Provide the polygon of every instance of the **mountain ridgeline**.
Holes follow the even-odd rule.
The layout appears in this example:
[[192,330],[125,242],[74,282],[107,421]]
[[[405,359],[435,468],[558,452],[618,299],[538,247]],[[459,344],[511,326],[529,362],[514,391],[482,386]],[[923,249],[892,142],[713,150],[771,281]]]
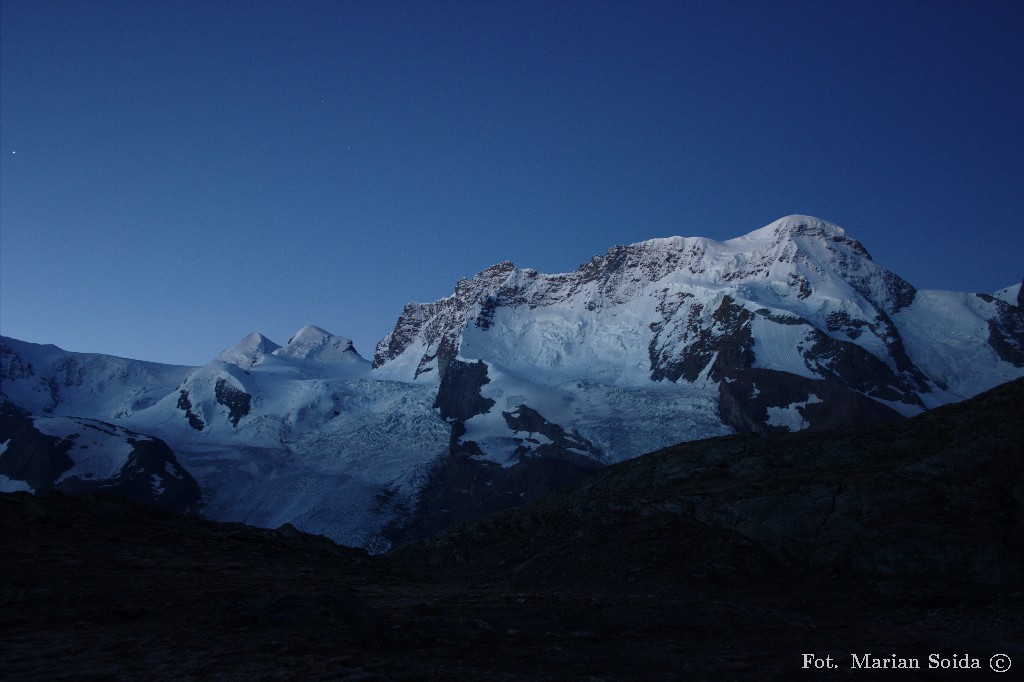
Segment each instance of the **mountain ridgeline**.
[[[1024,295],[1019,284],[990,294],[921,290],[874,262],[863,245],[834,224],[807,216],[791,216],[729,241],[674,237],[615,247],[567,274],[543,274],[502,262],[456,284],[453,295],[432,303],[409,303],[368,362],[347,339],[316,327],[304,327],[283,347],[254,332],[201,368],[177,367],[67,351],[5,338],[0,341],[0,405],[10,418],[0,435],[0,490],[88,489],[136,478],[143,498],[177,508],[199,509],[210,518],[274,527],[285,524],[375,551],[502,508],[528,503],[601,468],[677,443],[736,433],[769,434],[890,423],[966,398],[1024,375]],[[144,442],[168,447],[158,463],[126,470],[133,448]],[[104,430],[109,456],[102,460],[83,439],[97,428]],[[164,498],[174,470],[194,486]]]

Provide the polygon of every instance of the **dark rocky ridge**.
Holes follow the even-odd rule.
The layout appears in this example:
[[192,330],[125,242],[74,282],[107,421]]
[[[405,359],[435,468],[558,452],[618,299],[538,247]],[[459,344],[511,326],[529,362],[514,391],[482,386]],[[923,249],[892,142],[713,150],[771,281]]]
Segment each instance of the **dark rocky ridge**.
[[[769,424],[768,408],[803,404],[796,407],[803,419],[802,429],[817,431],[848,427],[852,425],[878,425],[904,419],[899,413],[833,380],[817,380],[778,371],[760,368],[749,368],[739,371],[733,371],[719,383],[719,412],[723,421],[741,433],[765,434],[789,432],[789,427]],[[812,402],[812,396],[820,401]]]
[[[813,327],[809,321],[797,316],[785,318],[773,315],[766,310],[751,312],[726,295],[710,317],[710,324],[702,324],[703,307],[699,304],[691,304],[687,324],[691,339],[681,353],[677,339],[661,339],[663,322],[652,325],[655,336],[650,345],[652,379],[694,382],[706,369],[710,378],[716,381],[752,368],[756,359],[750,324],[758,314],[780,324],[808,326],[803,353],[805,366],[823,376],[824,380],[876,398],[924,407],[915,391],[927,391],[926,378],[910,361],[898,336],[894,335],[886,341],[899,373],[894,372],[889,366],[856,344],[831,337]],[[881,320],[876,324],[856,324],[848,317],[834,316],[830,321],[837,331],[845,325],[847,335],[856,338],[866,326],[875,334],[882,328],[894,329],[890,320]],[[681,301],[667,309],[666,321],[679,310]],[[858,422],[832,423],[832,426],[849,426]]]
[[[494,400],[482,397],[481,388],[489,382],[487,375],[488,367],[482,360],[472,363],[451,359],[445,365],[434,406],[452,427],[448,451],[435,461],[427,474],[427,482],[405,514],[387,526],[383,534],[394,544],[428,535],[454,523],[465,522],[493,512],[534,502],[551,492],[601,468],[600,454],[592,443],[576,433],[568,433],[559,425],[548,421],[540,413],[526,405],[519,405],[515,411],[501,413],[511,430],[510,439],[518,444],[513,453],[516,461],[507,467],[477,456],[482,454],[478,443],[465,438],[465,422],[474,416],[486,413],[494,407]],[[538,435],[551,441],[542,444]]]
[[464,422],[474,416],[485,413],[495,404],[493,400],[483,398],[480,391],[489,381],[487,374],[488,366],[482,361],[468,363],[452,359],[447,365],[441,379],[434,407],[439,409],[441,417],[446,420]]
[[201,431],[205,428],[205,424],[200,416],[192,411],[192,404],[189,395],[189,391],[183,389],[179,391],[179,397],[175,406],[184,412],[190,426],[197,431]]
[[236,428],[241,418],[249,413],[251,402],[251,395],[231,385],[224,379],[218,379],[215,388],[215,396],[216,402],[228,408],[229,412],[229,420]]
[[[750,321],[754,314],[735,303],[734,299],[727,294],[711,316],[711,324],[702,325],[703,306],[699,304],[689,304],[689,316],[685,325],[692,339],[683,352],[678,346],[678,340],[670,338],[663,341],[660,335],[665,323],[654,323],[651,330],[656,333],[649,346],[652,380],[659,381],[665,379],[675,382],[683,379],[689,382],[695,381],[714,359],[709,376],[718,381],[724,370],[749,367],[754,360]],[[672,305],[663,304],[659,308],[667,321],[678,312],[686,297]]]
[[[560,425],[550,422],[538,412],[525,404],[521,404],[512,412],[502,412],[502,416],[513,433],[513,440],[519,444],[513,454],[520,461],[530,458],[544,457],[591,463],[591,458],[599,459],[601,453],[595,445],[577,432],[567,433]],[[541,442],[536,436],[541,436],[551,441],[547,443]]]
[[74,444],[71,440],[45,435],[36,429],[31,418],[18,414],[0,414],[0,430],[6,442],[3,455],[0,459],[0,473],[13,480],[25,481],[36,491],[45,492],[53,488],[53,483],[61,473],[73,467],[75,463],[67,453]]
[[376,558],[285,527],[268,531],[176,515],[108,496],[0,495],[0,658],[6,679],[344,679],[619,680],[824,679],[821,671],[801,669],[803,653],[834,657],[836,679],[892,679],[905,673],[849,671],[850,653],[919,658],[924,668],[906,679],[971,679],[992,674],[927,668],[928,654],[976,658],[983,670],[996,652],[1024,662],[1024,379],[971,400],[883,427],[759,437],[731,436],[677,446],[610,468],[532,506],[495,514]]
[[36,429],[31,418],[16,414],[0,414],[0,433],[6,441],[0,462],[0,473],[13,480],[27,482],[38,495],[56,491],[67,493],[107,492],[178,512],[197,511],[201,504],[201,493],[197,482],[180,464],[169,446],[162,440],[128,431],[114,425],[94,420],[80,420],[83,430],[96,429],[112,436],[120,435],[131,450],[125,463],[114,477],[106,479],[90,479],[76,476],[58,480],[62,474],[72,468],[75,462],[69,453],[75,448],[89,447],[77,442],[79,434],[72,434],[65,438],[46,435]]
[[1001,359],[1018,367],[1024,366],[1024,306],[1019,305],[1015,306],[991,297],[983,297],[983,300],[988,300],[996,306],[998,313],[996,317],[988,321],[989,333],[988,342],[995,350]]
[[460,433],[457,424],[453,434],[453,444],[448,453],[435,462],[413,508],[385,529],[384,535],[393,545],[430,535],[454,524],[471,521],[495,512],[537,502],[549,494],[601,469],[603,465],[587,457],[559,452],[537,457],[525,457],[508,467],[473,456],[478,453],[472,441],[458,441]]

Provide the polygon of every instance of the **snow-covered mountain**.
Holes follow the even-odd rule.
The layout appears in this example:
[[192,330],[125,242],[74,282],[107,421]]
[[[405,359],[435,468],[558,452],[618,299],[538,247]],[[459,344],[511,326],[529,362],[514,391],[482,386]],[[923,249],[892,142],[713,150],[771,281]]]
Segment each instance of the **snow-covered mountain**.
[[0,407],[16,407],[33,415],[88,415],[100,419],[119,419],[152,405],[182,382],[192,368],[133,360],[100,354],[67,352],[53,345],[38,345],[0,336]]
[[200,504],[200,488],[164,441],[111,422],[124,423],[134,413],[152,406],[187,376],[190,368],[137,361],[104,355],[66,352],[54,346],[31,344],[0,336],[0,492],[27,491],[42,493],[54,490],[65,492],[111,491],[178,511],[195,510]]
[[[488,462],[507,469],[544,459],[567,463],[615,462],[674,443],[738,430],[763,433],[886,421],[968,397],[1024,373],[1024,318],[1016,285],[994,295],[921,291],[873,261],[865,248],[838,226],[812,217],[793,215],[729,241],[676,237],[614,247],[570,273],[548,275],[502,262],[457,285],[453,295],[433,303],[407,305],[393,331],[376,346],[375,374],[438,385],[438,409],[454,426],[453,450],[473,462]],[[434,527],[454,518],[450,512],[482,476],[493,487],[505,487],[516,475],[451,461],[435,484]]]
[[679,388],[729,383],[752,368],[783,372],[808,379],[833,381],[909,416],[930,406],[968,397],[1018,375],[1024,362],[1020,306],[1011,287],[994,296],[916,290],[911,284],[873,262],[864,247],[836,225],[806,216],[790,216],[726,243],[700,238],[656,239],[610,250],[569,274],[545,275],[504,262],[458,283],[454,295],[433,303],[407,305],[393,332],[377,346],[374,364],[378,371],[409,380],[441,380],[453,360],[487,363],[489,382],[482,395],[495,397],[510,376],[551,387],[582,380],[629,391],[669,383]]
[[770,432],[887,421],[962,399],[1024,374],[1024,302],[1019,284],[991,295],[919,290],[873,261],[864,247],[838,226],[809,216],[791,216],[729,241],[674,237],[615,247],[568,273],[548,275],[502,262],[456,285],[454,295],[431,303],[406,305],[394,328],[378,345],[371,366],[345,338],[307,326],[282,346],[253,333],[200,368],[182,368],[83,354],[5,339],[0,346],[0,401],[25,415],[97,419],[166,441],[202,489],[206,516],[270,526],[286,523],[351,544],[382,548],[392,540],[533,498],[598,467],[679,442],[740,431]]
[[[355,545],[382,547],[381,530],[422,486],[426,465],[447,451],[451,428],[433,410],[436,387],[371,377],[370,364],[355,351],[350,340],[311,326],[301,329],[282,347],[255,332],[199,368],[174,367],[110,357],[78,354],[5,338],[0,341],[0,397],[9,412],[33,415],[37,432],[50,434],[61,451],[83,431],[79,418],[100,419],[127,430],[169,443],[183,469],[198,482],[203,498],[203,513],[212,518],[274,527],[287,523]],[[2,482],[6,490],[67,488],[65,481],[80,479],[67,463],[41,488],[39,475],[29,484],[12,469]],[[14,460],[0,448],[0,475]],[[128,442],[123,438],[106,448],[123,453]],[[0,442],[19,443],[6,431],[0,434]],[[92,481],[106,480],[94,473]]]

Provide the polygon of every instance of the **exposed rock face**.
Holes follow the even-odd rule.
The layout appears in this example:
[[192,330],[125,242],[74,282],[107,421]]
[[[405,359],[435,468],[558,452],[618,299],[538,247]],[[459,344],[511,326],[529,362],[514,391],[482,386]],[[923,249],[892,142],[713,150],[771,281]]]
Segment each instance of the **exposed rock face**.
[[486,329],[489,324],[488,311],[501,304],[503,295],[515,292],[502,286],[509,275],[517,271],[512,262],[504,261],[481,272],[471,280],[459,280],[454,295],[430,304],[409,303],[399,318],[393,332],[380,341],[375,351],[373,367],[377,368],[399,356],[417,344],[422,344],[422,353],[418,360],[413,379],[426,372],[436,372],[436,376],[443,375],[449,363],[458,353],[460,331],[470,310],[482,302],[484,306],[475,317],[477,325]]
[[215,386],[215,394],[216,402],[228,408],[229,412],[229,420],[236,428],[240,419],[249,413],[251,402],[251,396],[247,393],[231,385],[224,379],[219,379]]
[[201,505],[201,492],[196,481],[179,463],[167,444],[158,439],[141,439],[131,443],[132,449],[127,461],[115,477],[102,481],[93,481],[77,478],[70,478],[57,485],[55,489],[69,493],[107,492],[174,511],[183,512],[198,512]]
[[808,216],[790,216],[728,241],[676,237],[614,247],[568,273],[547,275],[502,262],[456,285],[453,295],[437,302],[407,305],[390,335],[377,346],[372,369],[348,340],[311,325],[297,331],[283,348],[254,332],[201,368],[172,367],[65,351],[6,339],[0,340],[0,405],[17,414],[92,418],[162,437],[201,479],[211,516],[277,526],[284,522],[382,552],[381,529],[397,515],[422,512],[422,527],[528,500],[541,490],[523,471],[554,487],[588,471],[679,442],[739,431],[763,434],[874,423],[905,415],[970,396],[1024,373],[1024,330],[1019,291],[1010,286],[992,296],[920,290],[874,263],[865,248],[840,227]]
[[205,428],[205,424],[201,417],[192,410],[193,406],[189,396],[189,391],[183,389],[179,391],[179,397],[177,401],[177,408],[185,412],[186,417],[190,426],[197,431],[201,431]]
[[988,320],[989,335],[988,342],[996,351],[1000,358],[1018,367],[1024,367],[1024,308],[1019,304],[1015,306],[1010,305],[1003,301],[987,297],[987,300],[996,306],[997,316]]
[[[718,381],[725,371],[748,367],[753,363],[753,342],[749,323],[753,314],[737,304],[731,296],[725,295],[708,320],[703,320],[704,304],[693,303],[688,306],[688,314],[681,329],[679,320],[674,318],[687,296],[678,296],[675,305],[659,305],[659,310],[665,316],[663,322],[652,323],[651,328],[655,333],[649,347],[651,358],[651,376],[653,380],[685,381],[693,382],[710,367],[710,377]],[[665,325],[674,321],[675,326],[669,328],[676,333],[662,335]]]
[[511,465],[503,466],[481,457],[482,452],[478,443],[466,438],[466,420],[493,409],[494,401],[480,397],[480,388],[487,383],[487,366],[483,362],[469,363],[453,360],[448,366],[442,381],[435,406],[440,408],[441,415],[450,421],[452,430],[448,452],[439,458],[430,468],[425,485],[416,497],[414,505],[386,529],[384,536],[392,545],[427,535],[454,523],[471,520],[482,515],[536,501],[549,493],[601,468],[599,453],[591,443],[577,433],[566,433],[562,427],[546,420],[539,412],[521,404],[514,412],[501,412],[512,434],[510,440],[516,444]]
[[523,403],[513,412],[502,412],[502,415],[513,434],[513,439],[518,445],[513,455],[520,461],[529,458],[548,458],[579,462],[586,469],[591,462],[591,458],[596,459],[601,455],[595,445],[577,432],[567,433],[563,427],[547,420],[540,413]]
[[45,435],[36,429],[30,417],[14,414],[0,414],[0,441],[4,442],[3,455],[0,459],[0,474],[13,481],[22,481],[35,491],[44,492],[52,488],[54,482],[60,474],[74,466],[74,462],[68,454],[73,441]]
[[435,406],[452,427],[449,449],[430,469],[425,486],[416,498],[415,504],[403,517],[390,525],[384,536],[393,544],[431,533],[455,522],[466,521],[488,513],[536,501],[548,493],[602,467],[599,449],[578,433],[567,433],[561,426],[546,419],[537,411],[524,404],[501,414],[511,433],[509,440],[516,445],[511,455],[515,462],[504,466],[480,457],[483,453],[478,443],[466,437],[466,422],[476,416],[486,414],[494,408],[495,400],[481,396],[481,390],[488,382],[488,366],[481,360],[471,364],[454,358],[444,363]]
[[754,433],[762,435],[803,430],[816,431],[847,427],[854,424],[863,425],[882,424],[901,420],[902,416],[893,410],[833,380],[816,380],[767,369],[749,369],[728,375],[719,385],[720,399],[719,406],[722,419],[741,433]]
[[905,356],[900,345],[890,356],[897,366],[902,365],[908,369],[902,374],[895,373],[888,364],[855,344],[833,338],[815,329],[808,333],[808,343],[803,350],[806,364],[816,374],[878,399],[924,407],[917,391],[928,392],[927,385],[921,372],[907,362],[901,362],[898,358]]
[[31,491],[40,494],[55,491],[74,493],[104,491],[176,511],[198,511],[201,499],[198,484],[180,464],[166,443],[104,422],[71,418],[58,418],[63,422],[72,422],[77,431],[60,437],[43,433],[50,418],[36,418],[4,413],[0,418],[0,441],[4,445],[0,463],[0,475],[7,477],[6,488]]
[[481,388],[490,381],[487,377],[487,365],[481,361],[474,363],[468,363],[456,360],[450,360],[442,377],[434,407],[439,408],[443,419],[464,422],[472,417],[489,411],[494,404],[494,400],[483,398],[480,393]]

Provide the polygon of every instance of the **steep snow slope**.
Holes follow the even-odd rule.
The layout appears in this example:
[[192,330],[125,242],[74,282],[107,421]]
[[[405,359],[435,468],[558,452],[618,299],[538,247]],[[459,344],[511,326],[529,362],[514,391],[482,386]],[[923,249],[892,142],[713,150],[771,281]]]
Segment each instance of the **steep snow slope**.
[[993,326],[998,329],[997,322],[1001,312],[1008,313],[1010,306],[1001,300],[982,295],[945,291],[919,291],[913,303],[895,316],[910,357],[944,391],[937,391],[931,406],[975,395],[1006,381],[1007,377],[1020,375],[989,341]]

